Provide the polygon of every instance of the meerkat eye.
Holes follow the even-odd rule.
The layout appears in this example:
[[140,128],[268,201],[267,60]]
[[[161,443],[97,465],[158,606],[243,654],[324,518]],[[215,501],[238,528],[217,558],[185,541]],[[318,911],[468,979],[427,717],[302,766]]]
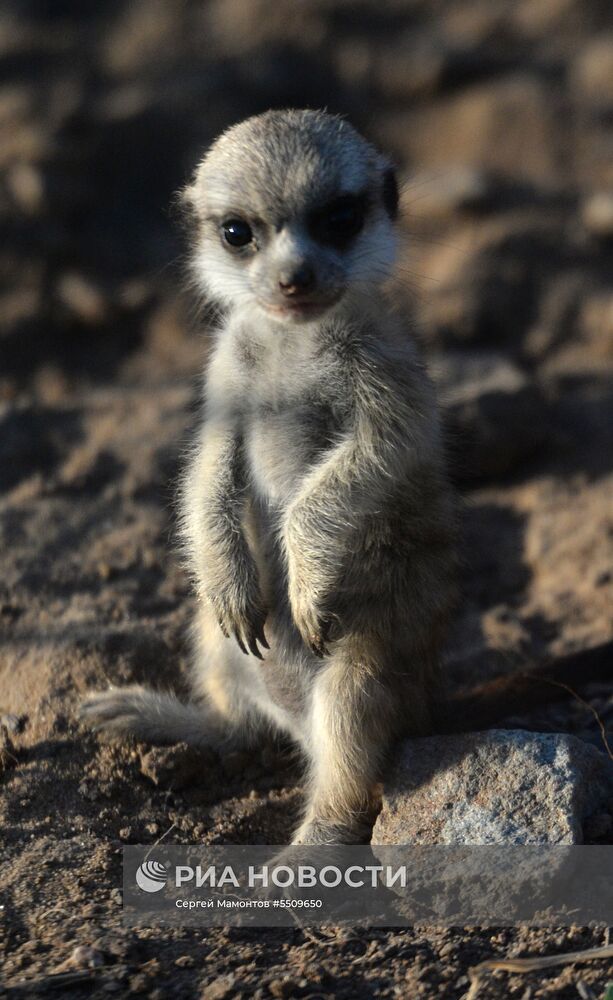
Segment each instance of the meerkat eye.
[[310,227],[315,238],[321,242],[330,244],[334,246],[342,246],[350,242],[361,230],[364,222],[365,208],[364,198],[357,196],[342,196],[324,208],[313,214]]
[[231,247],[240,248],[247,246],[253,239],[253,233],[251,227],[244,220],[237,218],[233,218],[227,220],[222,223],[221,230],[223,238]]

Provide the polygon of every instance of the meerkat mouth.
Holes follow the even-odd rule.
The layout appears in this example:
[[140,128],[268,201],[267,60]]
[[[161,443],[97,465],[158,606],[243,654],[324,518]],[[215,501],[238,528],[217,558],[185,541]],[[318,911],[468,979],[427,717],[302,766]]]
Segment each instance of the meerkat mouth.
[[311,301],[294,301],[281,304],[264,302],[260,301],[259,304],[265,311],[272,315],[282,318],[292,317],[295,318],[313,318],[323,314],[335,305],[339,300],[341,296],[337,295],[331,298],[325,300]]

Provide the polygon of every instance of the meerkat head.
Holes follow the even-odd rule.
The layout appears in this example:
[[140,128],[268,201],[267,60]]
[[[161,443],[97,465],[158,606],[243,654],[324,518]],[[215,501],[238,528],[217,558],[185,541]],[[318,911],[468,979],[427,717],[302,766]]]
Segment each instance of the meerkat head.
[[382,282],[390,272],[394,257],[393,223],[397,213],[398,195],[393,166],[344,120],[326,113],[308,110],[270,111],[242,122],[221,135],[203,159],[182,197],[196,217],[198,234],[193,261],[197,283],[211,299],[227,307],[257,309],[282,322],[303,322],[321,316],[356,291]]

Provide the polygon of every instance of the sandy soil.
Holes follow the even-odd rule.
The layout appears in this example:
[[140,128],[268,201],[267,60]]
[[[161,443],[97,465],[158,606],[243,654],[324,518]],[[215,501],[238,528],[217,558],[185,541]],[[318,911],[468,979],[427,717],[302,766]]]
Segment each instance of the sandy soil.
[[[177,469],[194,420],[197,378],[206,350],[206,317],[196,318],[179,295],[184,242],[168,206],[203,148],[224,125],[271,105],[306,104],[342,111],[396,156],[404,179],[405,241],[398,287],[442,387],[455,477],[464,497],[463,605],[448,642],[447,674],[451,688],[610,639],[613,538],[613,286],[613,166],[613,20],[607,0],[533,0],[277,3],[253,0],[15,3],[0,13],[0,552],[0,711],[7,726],[0,758],[0,996],[21,996],[272,997],[462,997],[468,988],[467,969],[486,957],[560,952],[603,944],[603,932],[577,928],[558,931],[415,928],[409,931],[127,930],[121,926],[121,846],[134,842],[278,843],[286,841],[300,803],[299,773],[287,748],[267,747],[259,758],[203,758],[198,781],[181,751],[151,757],[146,746],[108,746],[77,726],[74,709],[85,689],[134,680],[181,687],[192,598],[176,552],[174,503]],[[613,969],[604,962],[527,975],[494,974],[478,997],[576,997],[581,982],[600,998]],[[522,718],[532,728],[569,730],[603,747],[594,714],[573,699]],[[581,691],[609,729],[613,726],[613,687],[604,683]],[[613,805],[589,833],[594,842],[613,843]]]

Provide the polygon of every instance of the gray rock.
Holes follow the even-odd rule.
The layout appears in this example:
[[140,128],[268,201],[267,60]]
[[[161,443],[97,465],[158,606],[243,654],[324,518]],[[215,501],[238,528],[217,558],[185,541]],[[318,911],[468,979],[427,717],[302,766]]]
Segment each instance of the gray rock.
[[606,812],[613,802],[613,762],[593,746],[566,734],[533,733],[521,730],[492,730],[451,736],[419,738],[403,744],[397,763],[384,788],[383,807],[374,827],[372,843],[378,845],[403,844],[583,844],[583,823],[592,814]]

